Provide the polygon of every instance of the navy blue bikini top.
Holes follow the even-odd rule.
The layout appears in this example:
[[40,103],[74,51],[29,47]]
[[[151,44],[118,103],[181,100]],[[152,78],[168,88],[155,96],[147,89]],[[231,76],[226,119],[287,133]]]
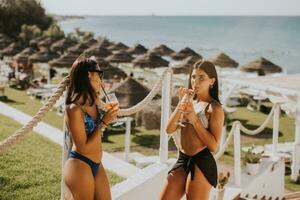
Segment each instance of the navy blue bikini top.
[[98,105],[96,105],[97,113],[96,119],[92,119],[94,118],[87,113],[87,112],[82,109],[82,110],[84,113],[84,118],[85,130],[87,135],[92,134],[95,129],[101,122],[103,117],[104,117],[105,111],[99,108]]

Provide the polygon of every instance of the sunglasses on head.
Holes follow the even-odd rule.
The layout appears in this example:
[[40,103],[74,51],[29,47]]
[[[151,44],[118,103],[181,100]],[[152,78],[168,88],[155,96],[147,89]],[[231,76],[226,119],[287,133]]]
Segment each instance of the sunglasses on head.
[[89,70],[90,72],[94,72],[98,73],[98,74],[101,80],[102,78],[103,80],[103,71],[102,70],[92,69],[94,70]]

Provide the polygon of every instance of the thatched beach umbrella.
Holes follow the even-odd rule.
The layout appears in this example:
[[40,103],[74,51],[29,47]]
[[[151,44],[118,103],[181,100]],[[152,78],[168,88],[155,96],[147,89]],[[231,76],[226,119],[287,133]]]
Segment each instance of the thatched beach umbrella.
[[18,63],[27,64],[28,62],[28,60],[29,56],[33,55],[36,51],[34,48],[28,47],[24,49],[24,50],[17,54],[13,57],[13,61],[17,62]]
[[180,62],[180,63],[173,66],[171,66],[173,70],[174,74],[178,74],[182,73],[189,74],[194,64],[202,58],[198,56],[190,56],[186,58]]
[[134,66],[145,67],[153,68],[162,67],[168,67],[169,63],[169,62],[158,55],[154,53],[148,53],[143,55],[142,55],[134,59],[133,62]]
[[115,43],[113,43],[106,39],[104,39],[99,42],[101,47],[108,48],[108,47],[113,45]]
[[88,39],[89,40],[82,42],[85,44],[90,47],[98,44],[98,40],[94,39],[95,38],[92,38]]
[[148,88],[129,76],[122,82],[114,88],[108,92],[115,92],[117,97],[120,104],[120,108],[128,108],[134,106],[146,97],[150,91]]
[[59,54],[55,52],[51,52],[50,50],[45,49],[43,50],[42,50],[30,56],[29,57],[29,61],[33,63],[46,63],[51,60],[56,58],[59,57]]
[[38,43],[46,39],[45,37],[42,36],[34,38],[29,41],[29,46],[34,48],[37,49],[38,49]]
[[133,55],[137,55],[146,53],[147,51],[147,49],[143,46],[144,45],[138,44],[133,47],[128,49],[127,52]]
[[130,54],[123,50],[119,50],[121,51],[114,52],[113,55],[108,56],[105,60],[112,63],[130,63],[133,59],[133,58]]
[[52,67],[66,68],[70,68],[74,62],[78,57],[78,55],[73,53],[68,52],[62,55],[58,58],[50,61],[49,64]]
[[20,43],[14,42],[12,43],[7,47],[1,50],[0,53],[3,56],[12,56],[16,55],[16,54],[21,52],[24,48]]
[[262,72],[266,74],[273,73],[275,73],[282,72],[282,68],[280,66],[276,65],[268,60],[262,57],[260,57],[256,59],[241,67],[241,71],[252,72]]
[[210,59],[208,59],[212,62],[217,66],[218,66],[222,68],[234,68],[238,67],[238,63],[234,60],[224,53],[221,53],[216,56],[216,57]]
[[174,54],[174,50],[170,49],[170,48],[163,44],[161,44],[161,45],[150,50],[149,51],[149,52],[159,54],[157,55],[164,56],[168,56],[172,54],[173,52]]
[[67,52],[78,55],[82,54],[84,51],[85,50],[89,48],[90,46],[85,43],[78,43],[80,44],[76,44],[76,45],[71,47],[67,49]]
[[182,60],[190,56],[196,56],[201,58],[203,57],[199,54],[195,52],[195,51],[188,47],[187,47],[183,49],[178,52],[175,52],[171,54],[171,57],[175,60]]
[[160,101],[162,100],[154,100],[150,105],[146,105],[144,109],[138,113],[138,118],[142,118],[139,120],[141,121],[141,125],[145,127],[145,129],[150,130],[156,129],[160,129],[161,117],[161,108]]
[[43,49],[49,50],[51,45],[52,45],[54,41],[50,38],[47,38],[39,42],[38,43],[37,45],[39,50],[45,50]]
[[119,43],[111,45],[111,46],[107,48],[112,51],[125,50],[129,49],[130,48],[126,45],[120,42]]
[[110,55],[112,55],[112,52],[109,50],[105,48],[98,44],[98,45],[91,47],[83,52],[85,53],[92,56],[96,56],[98,58],[105,58]]
[[76,44],[75,42],[69,39],[65,38],[63,39],[62,39],[58,41],[57,41],[51,45],[50,50],[52,51],[59,52],[61,54],[70,47]]
[[114,76],[116,76],[121,79],[125,79],[127,76],[127,74],[121,69],[117,67],[115,67],[111,65],[106,61],[103,59],[99,58],[97,59],[98,65],[99,65],[101,70],[103,70],[104,74],[104,79],[111,80],[109,79],[113,79]]

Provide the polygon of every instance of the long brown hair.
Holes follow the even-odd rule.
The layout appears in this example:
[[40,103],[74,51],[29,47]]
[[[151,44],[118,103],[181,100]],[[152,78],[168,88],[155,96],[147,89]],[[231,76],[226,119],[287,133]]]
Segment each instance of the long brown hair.
[[81,102],[82,105],[86,104],[87,101],[89,101],[89,105],[93,105],[96,99],[97,94],[96,93],[93,88],[89,80],[88,76],[88,72],[99,68],[97,61],[93,59],[89,58],[84,55],[81,55],[76,59],[71,68],[70,75],[70,83],[67,90],[66,105],[69,105],[76,102],[81,97],[83,98],[83,102]]
[[188,88],[191,89],[192,89],[191,80],[191,76],[194,69],[200,69],[204,71],[208,76],[210,78],[215,78],[215,81],[212,88],[209,88],[209,95],[215,100],[219,103],[221,104],[219,98],[218,80],[217,72],[215,66],[212,62],[203,60],[198,60],[193,66],[190,73],[189,79],[189,83]]

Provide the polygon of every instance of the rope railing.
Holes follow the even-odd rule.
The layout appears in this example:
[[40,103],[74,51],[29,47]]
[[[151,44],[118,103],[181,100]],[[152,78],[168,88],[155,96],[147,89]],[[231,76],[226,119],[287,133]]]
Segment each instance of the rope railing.
[[[68,76],[64,78],[64,80],[60,82],[58,88],[48,100],[32,118],[31,120],[20,129],[18,130],[12,135],[5,139],[0,142],[0,153],[9,148],[26,136],[26,134],[33,130],[33,129],[42,119],[46,113],[47,112],[54,106],[56,102],[62,95],[69,83],[69,76]],[[126,109],[120,109],[118,116],[128,116],[138,112],[146,105],[150,103],[151,101],[159,91],[163,80],[167,73],[172,73],[172,69],[166,69],[161,76],[159,80],[155,83],[153,88],[147,96],[140,102],[134,106],[130,108]]]
[[260,133],[264,130],[271,119],[272,115],[274,114],[274,110],[275,110],[277,106],[279,106],[278,104],[274,104],[270,112],[261,126],[254,130],[247,129],[245,126],[244,127],[240,121],[234,121],[231,129],[225,141],[223,146],[222,147],[214,156],[217,160],[223,155],[225,151],[228,146],[231,139],[237,126],[239,125],[241,131],[248,135],[256,135]]
[[56,102],[62,95],[66,88],[66,87],[69,83],[69,76],[66,76],[63,81],[60,82],[59,86],[52,96],[49,99],[39,110],[32,118],[30,121],[21,128],[17,130],[14,134],[5,139],[0,142],[0,153],[9,148],[25,137],[29,132],[33,130],[34,127],[39,123],[46,113],[47,112],[54,106]]
[[167,73],[172,73],[172,70],[170,69],[166,69],[163,73],[160,78],[155,84],[153,88],[147,96],[140,102],[134,106],[130,108],[126,109],[120,109],[118,116],[128,116],[138,112],[143,108],[150,103],[150,102],[155,96],[159,91],[161,87],[162,83],[163,80]]

